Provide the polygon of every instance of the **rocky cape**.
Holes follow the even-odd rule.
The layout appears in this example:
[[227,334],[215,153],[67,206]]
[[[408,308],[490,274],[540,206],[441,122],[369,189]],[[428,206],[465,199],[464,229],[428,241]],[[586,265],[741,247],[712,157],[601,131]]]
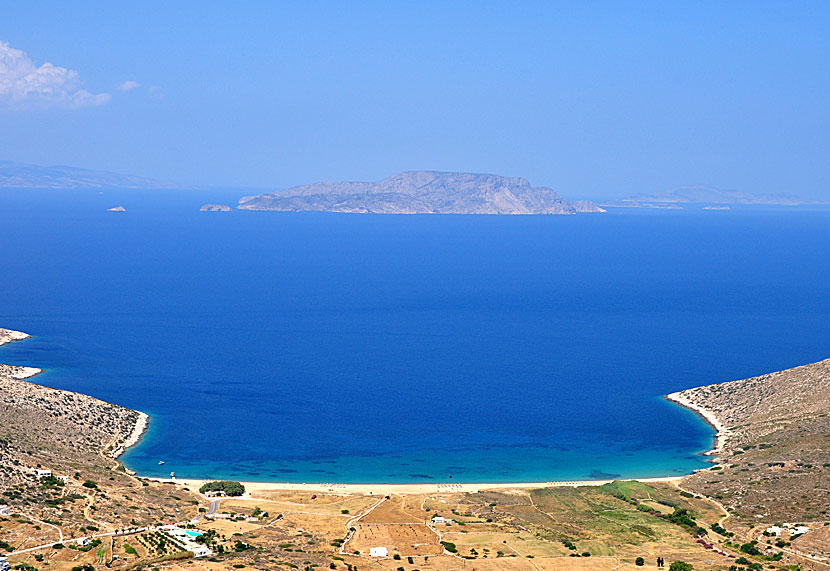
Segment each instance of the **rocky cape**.
[[[147,425],[147,416],[143,413],[85,395],[35,384],[28,380],[42,372],[40,368],[0,364],[0,392],[3,396],[3,405],[0,409],[0,487],[25,480],[29,467],[35,465],[31,450],[49,450],[55,466],[67,471],[70,457],[77,461],[77,455],[102,455],[114,459],[128,447],[136,444]],[[0,328],[0,345],[30,338],[29,334]]]
[[701,494],[717,497],[734,515],[752,520],[774,514],[786,521],[807,520],[830,504],[830,367],[830,359],[756,377],[698,387],[671,394],[667,398],[700,414],[717,432],[717,442],[711,453],[719,464],[713,468],[701,471],[687,478],[684,485]]
[[421,171],[414,171],[396,174],[377,182],[320,182],[262,195],[242,197],[239,202],[238,209],[269,211],[313,211],[397,214],[567,214],[603,212],[596,204],[588,201],[568,201],[549,188],[533,186],[527,179],[486,174]]

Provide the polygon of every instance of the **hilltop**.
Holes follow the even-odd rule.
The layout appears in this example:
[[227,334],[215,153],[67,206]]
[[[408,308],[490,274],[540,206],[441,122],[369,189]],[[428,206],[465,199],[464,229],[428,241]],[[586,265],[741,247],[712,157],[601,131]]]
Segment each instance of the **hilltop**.
[[238,208],[243,210],[310,211],[401,214],[571,214],[586,212],[604,212],[596,204],[586,201],[568,201],[549,188],[532,186],[527,179],[486,174],[421,171],[412,171],[393,175],[377,182],[320,182],[255,196],[247,196],[240,199]]

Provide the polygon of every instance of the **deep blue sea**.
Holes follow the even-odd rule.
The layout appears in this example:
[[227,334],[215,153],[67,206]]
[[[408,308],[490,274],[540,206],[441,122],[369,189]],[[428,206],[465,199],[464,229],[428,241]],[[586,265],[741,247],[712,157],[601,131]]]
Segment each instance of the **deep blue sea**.
[[[2,191],[0,198],[0,326],[30,332],[35,338],[0,348],[0,361],[46,368],[35,382],[89,394],[151,414],[150,431],[122,460],[143,475],[309,482],[498,482],[676,475],[704,466],[713,431],[696,416],[661,399],[662,394],[696,385],[742,378],[830,357],[830,212],[751,208],[726,211],[668,212],[618,211],[600,215],[507,217],[366,215],[238,212],[200,213],[197,206],[210,201],[234,202],[241,192],[63,191]],[[122,203],[127,213],[104,212]]]

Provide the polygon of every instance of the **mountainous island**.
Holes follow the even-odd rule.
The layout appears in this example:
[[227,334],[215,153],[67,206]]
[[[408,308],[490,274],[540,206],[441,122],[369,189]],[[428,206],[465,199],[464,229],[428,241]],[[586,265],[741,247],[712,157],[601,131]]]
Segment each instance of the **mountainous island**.
[[411,171],[393,175],[377,182],[320,182],[255,196],[247,196],[240,199],[238,208],[244,210],[281,211],[313,211],[398,214],[567,214],[603,212],[601,208],[589,201],[568,201],[549,188],[535,186],[523,178],[484,174],[425,171]]

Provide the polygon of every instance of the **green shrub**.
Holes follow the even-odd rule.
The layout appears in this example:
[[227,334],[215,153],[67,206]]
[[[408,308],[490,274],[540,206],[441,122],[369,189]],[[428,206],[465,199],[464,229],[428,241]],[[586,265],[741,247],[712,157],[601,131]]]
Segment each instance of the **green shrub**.
[[244,494],[245,490],[244,485],[239,482],[226,480],[222,480],[218,481],[214,481],[208,482],[202,485],[199,490],[203,494],[207,492],[216,491],[224,492],[228,496],[240,496]]

